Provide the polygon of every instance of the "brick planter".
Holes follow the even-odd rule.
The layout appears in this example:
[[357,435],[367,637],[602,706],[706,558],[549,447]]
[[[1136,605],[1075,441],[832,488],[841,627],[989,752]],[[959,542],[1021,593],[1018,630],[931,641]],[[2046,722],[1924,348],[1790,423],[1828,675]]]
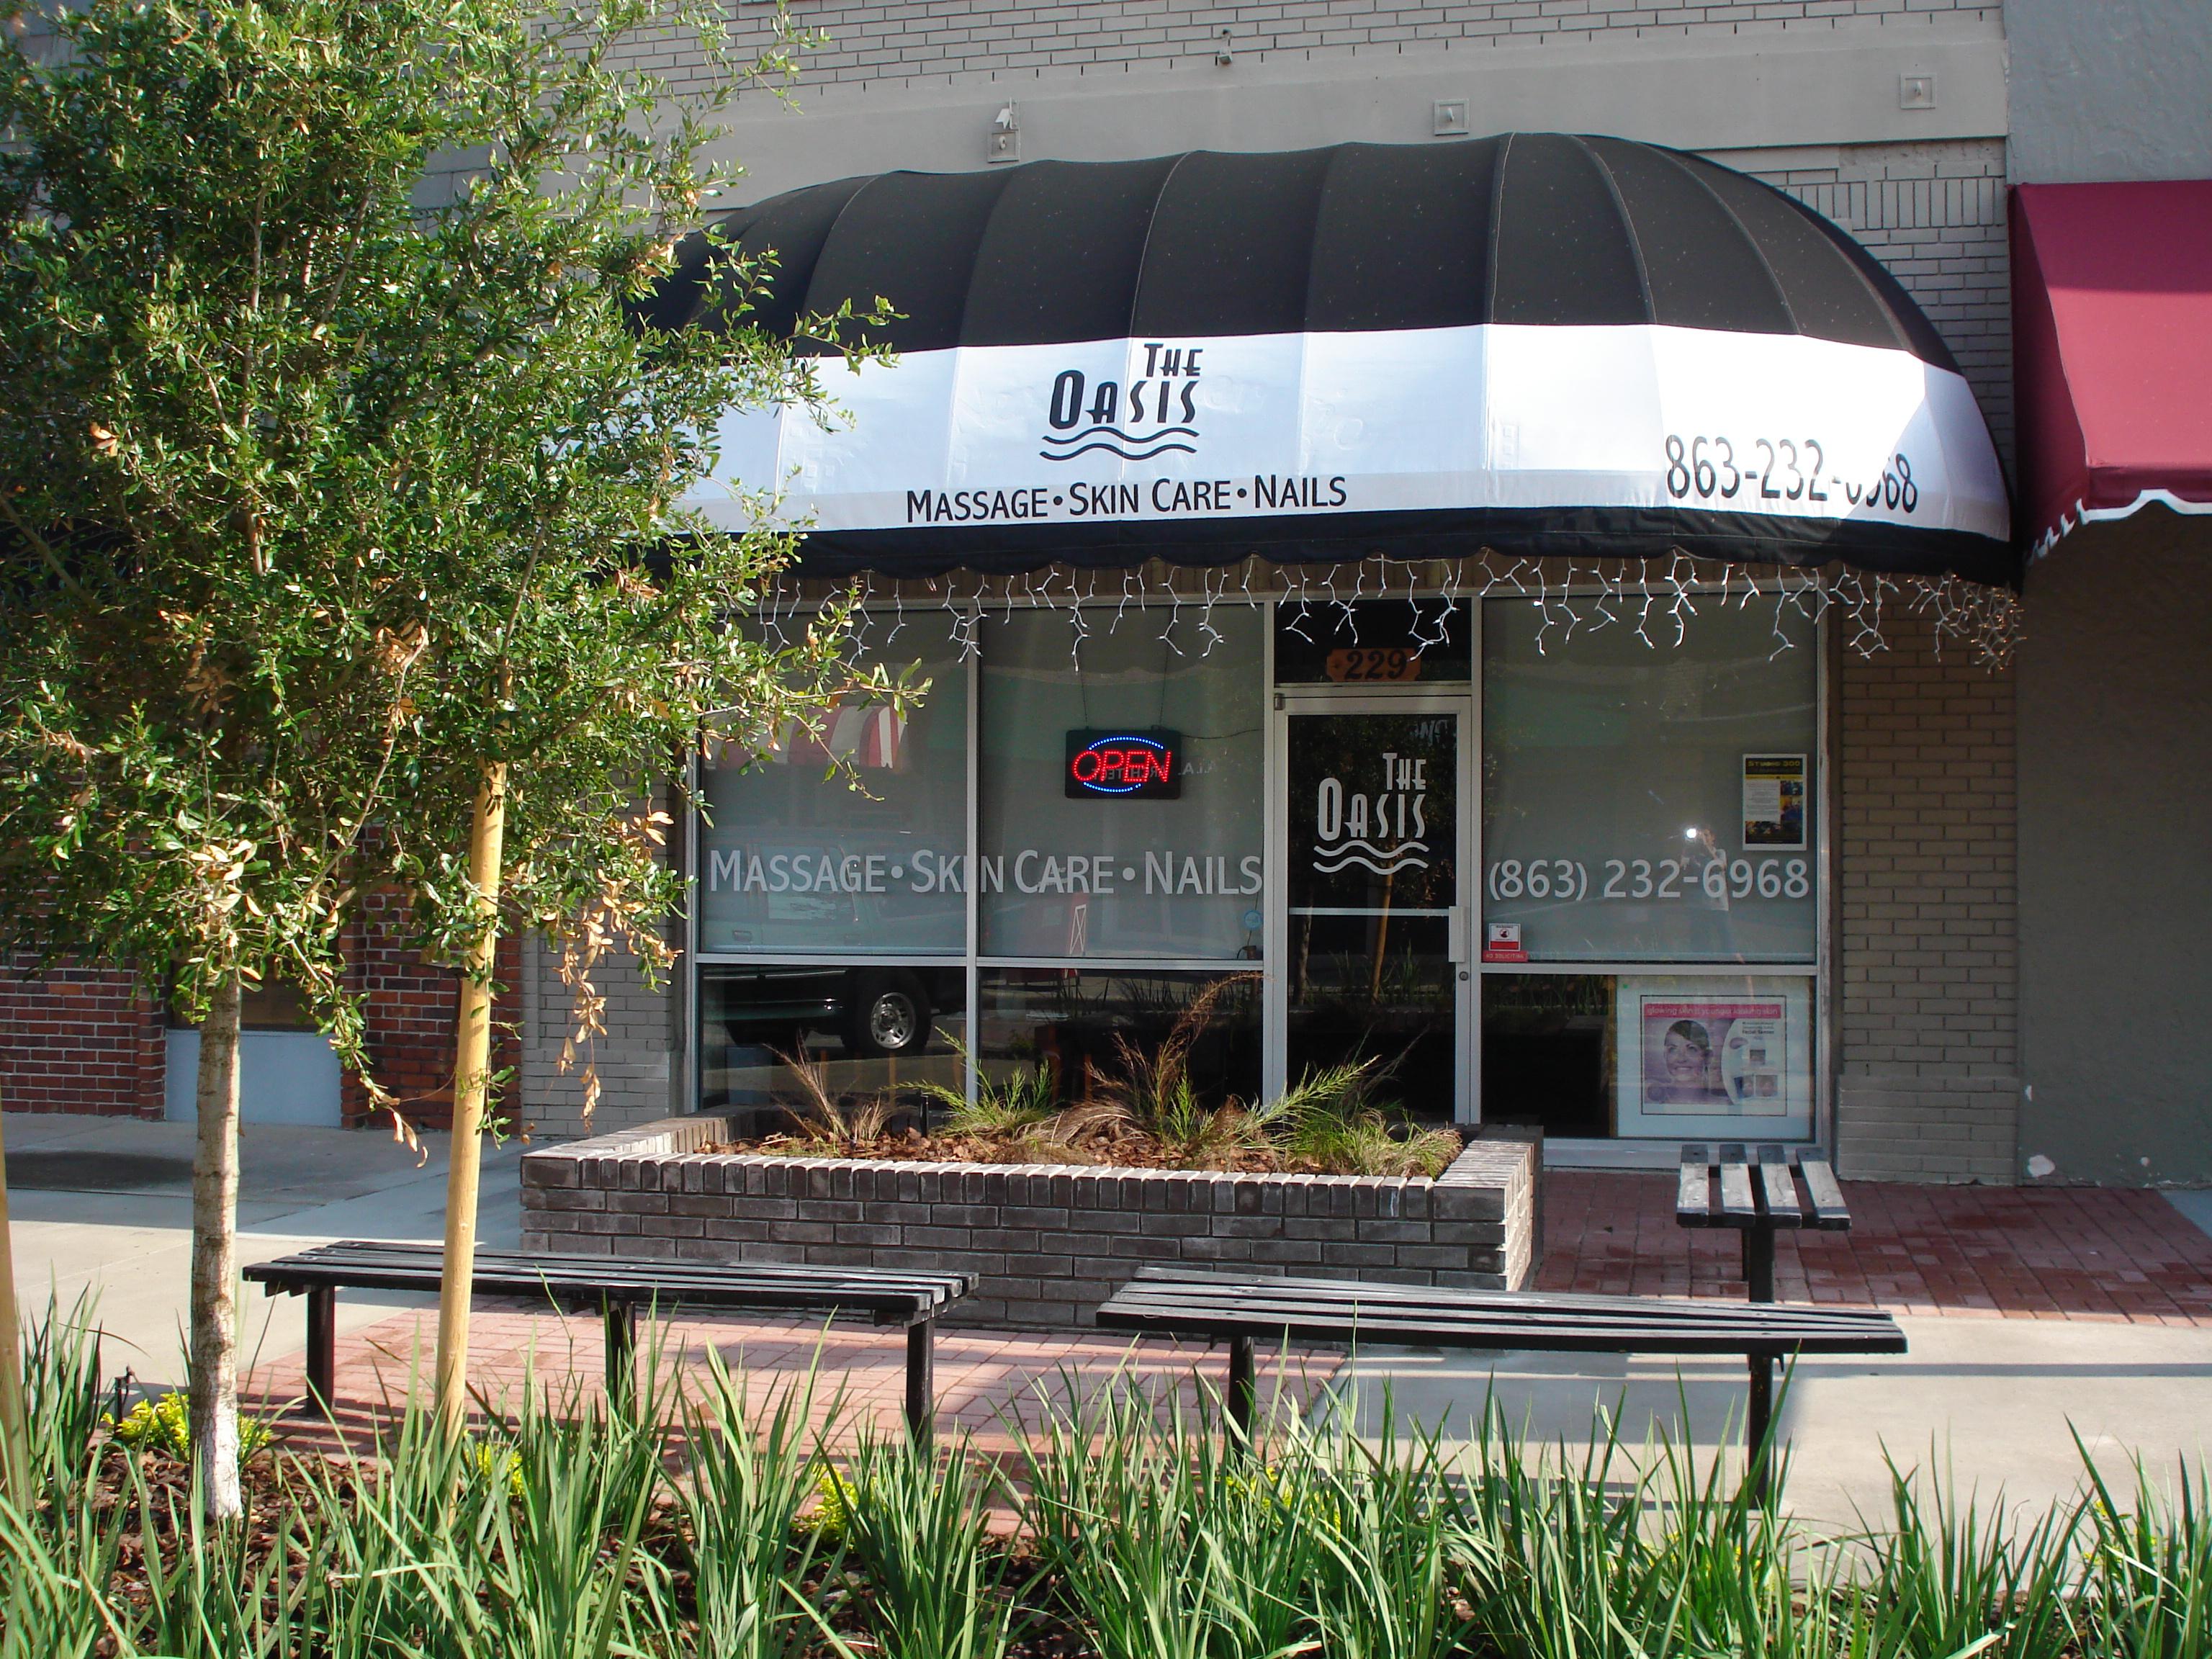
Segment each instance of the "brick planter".
[[531,1152],[522,1160],[523,1248],[668,1260],[799,1261],[842,1266],[973,1269],[982,1276],[978,1295],[956,1309],[958,1323],[1068,1328],[1086,1324],[1093,1310],[1136,1269],[1155,1263],[1477,1287],[1517,1288],[1533,1277],[1541,1149],[1529,1140],[1475,1139],[1437,1179],[1252,1175],[1060,1166],[886,1162],[699,1152],[728,1135],[722,1118],[690,1115]]

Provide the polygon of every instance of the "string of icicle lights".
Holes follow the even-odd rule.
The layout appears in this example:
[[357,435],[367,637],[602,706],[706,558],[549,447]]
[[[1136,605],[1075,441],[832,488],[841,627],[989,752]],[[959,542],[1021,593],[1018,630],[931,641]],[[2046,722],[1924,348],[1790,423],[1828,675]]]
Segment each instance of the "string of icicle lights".
[[2019,634],[2021,611],[2015,593],[1957,579],[1723,563],[1676,552],[1669,559],[1509,561],[1488,552],[1464,560],[1404,562],[1380,558],[1335,565],[1279,565],[1258,560],[1209,570],[1150,564],[1137,569],[1073,569],[1063,566],[1010,576],[957,571],[932,578],[891,580],[872,573],[835,585],[779,575],[763,595],[756,617],[771,641],[781,647],[819,615],[832,595],[853,593],[863,607],[852,620],[852,652],[856,658],[893,653],[913,611],[949,611],[963,659],[981,653],[985,617],[1032,607],[1066,614],[1072,659],[1091,635],[1149,627],[1176,655],[1207,656],[1224,637],[1212,623],[1218,606],[1279,602],[1285,629],[1313,640],[1326,635],[1357,644],[1360,603],[1395,599],[1408,605],[1410,639],[1418,647],[1444,641],[1451,607],[1465,600],[1524,600],[1541,613],[1536,646],[1545,653],[1582,633],[1620,627],[1656,652],[1681,644],[1690,619],[1714,607],[1769,611],[1777,655],[1796,643],[1785,625],[1792,617],[1814,623],[1832,612],[1846,649],[1869,659],[1889,648],[1889,630],[1926,628],[1935,654],[1959,653],[1995,672],[2008,665]]

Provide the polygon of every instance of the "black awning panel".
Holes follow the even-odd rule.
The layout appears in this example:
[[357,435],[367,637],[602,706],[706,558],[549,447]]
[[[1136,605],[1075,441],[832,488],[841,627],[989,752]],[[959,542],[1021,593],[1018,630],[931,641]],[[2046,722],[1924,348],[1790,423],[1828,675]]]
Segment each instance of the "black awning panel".
[[884,297],[901,316],[888,335],[901,350],[919,351],[959,346],[979,250],[1001,193],[1014,176],[1002,170],[969,173],[882,175],[855,192],[832,223],[813,269],[805,307],[809,313],[832,313],[847,302],[861,313]]
[[[1851,344],[1913,349],[1911,331],[1903,327],[1858,267],[1822,231],[1819,218],[1791,198],[1753,179],[1698,159],[1691,163],[1751,235],[1778,283],[1799,333]],[[1951,367],[1947,352],[1941,366]]]
[[1304,332],[1314,230],[1331,150],[1255,155],[1195,152],[1184,157],[1169,177],[1153,215],[1133,318],[1122,335],[1249,335]]
[[1589,140],[1592,151],[1613,176],[1640,253],[1654,321],[1663,325],[1753,333],[1792,333],[1797,331],[1779,284],[1754,240],[1697,172],[1672,154],[1617,139]]
[[1611,177],[1582,141],[1557,135],[1515,135],[1505,140],[1494,253],[1495,286],[1490,322],[1534,325],[1620,325],[1654,322],[1634,237]]
[[[1045,161],[957,174],[891,173],[810,186],[726,216],[721,228],[750,253],[774,248],[778,269],[756,321],[787,335],[798,313],[887,299],[903,316],[881,336],[901,352],[963,345],[1025,345],[1151,335],[1218,336],[1419,329],[1484,324],[1659,324],[1752,333],[1795,333],[1856,344],[1905,349],[1937,367],[1955,367],[1936,331],[1877,263],[1846,235],[1773,187],[1699,157],[1616,138],[1521,133],[1441,145],[1364,145],[1263,155],[1200,152],[1122,163]],[[698,237],[681,252],[676,275],[647,314],[665,323],[696,314],[706,244]]]
[[975,260],[962,336],[963,343],[987,346],[1030,343],[1068,330],[1077,337],[1112,337],[1125,331],[1135,307],[1138,283],[1155,207],[1176,158],[1108,167],[1048,161],[1010,170]]
[[1307,302],[1308,328],[1319,332],[1456,326],[1488,313],[1491,234],[1499,139],[1419,148],[1347,145],[1339,149],[1325,179],[1315,227]]

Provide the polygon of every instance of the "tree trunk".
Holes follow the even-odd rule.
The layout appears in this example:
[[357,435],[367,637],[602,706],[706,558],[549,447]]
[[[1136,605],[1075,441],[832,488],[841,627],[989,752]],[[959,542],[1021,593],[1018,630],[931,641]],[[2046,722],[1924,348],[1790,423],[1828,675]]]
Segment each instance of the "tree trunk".
[[28,1485],[28,1449],[26,1437],[19,1340],[19,1314],[14,1279],[4,1162],[4,1139],[0,1137],[0,1487],[22,1510],[28,1511],[32,1500]]
[[238,1134],[240,978],[234,968],[218,985],[201,1030],[197,1094],[197,1139],[194,1165],[190,1327],[190,1430],[206,1514],[211,1518],[228,1521],[242,1515],[236,1365],[238,1272],[235,1224],[239,1177]]
[[506,769],[502,763],[487,768],[476,800],[470,839],[469,862],[478,926],[470,950],[460,995],[436,1364],[436,1401],[440,1417],[450,1432],[459,1435],[466,1419],[469,1330],[476,1236],[482,1128],[489,1089],[494,962],[503,841]]

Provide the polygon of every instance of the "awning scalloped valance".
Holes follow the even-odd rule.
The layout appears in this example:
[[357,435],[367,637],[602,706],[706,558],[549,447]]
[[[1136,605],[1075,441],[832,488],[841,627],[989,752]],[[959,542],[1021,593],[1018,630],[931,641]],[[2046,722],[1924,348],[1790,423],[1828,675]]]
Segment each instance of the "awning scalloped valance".
[[[780,517],[810,529],[807,568],[904,574],[1074,566],[1465,556],[1485,546],[1511,556],[1698,556],[2009,581],[2014,574],[2003,477],[1974,398],[1934,328],[1881,264],[1842,232],[1777,190],[1704,159],[1614,138],[1510,134],[1461,143],[1029,165],[959,174],[891,173],[809,187],[726,216],[720,232],[743,253],[775,258],[755,322],[794,334],[805,316],[885,298],[902,315],[884,334],[900,356],[830,383],[842,416],[825,424],[802,409],[736,411],[723,422],[717,482],[686,504],[734,526],[750,519],[737,493],[781,489]],[[709,244],[689,241],[650,315],[670,325],[702,314]]]

